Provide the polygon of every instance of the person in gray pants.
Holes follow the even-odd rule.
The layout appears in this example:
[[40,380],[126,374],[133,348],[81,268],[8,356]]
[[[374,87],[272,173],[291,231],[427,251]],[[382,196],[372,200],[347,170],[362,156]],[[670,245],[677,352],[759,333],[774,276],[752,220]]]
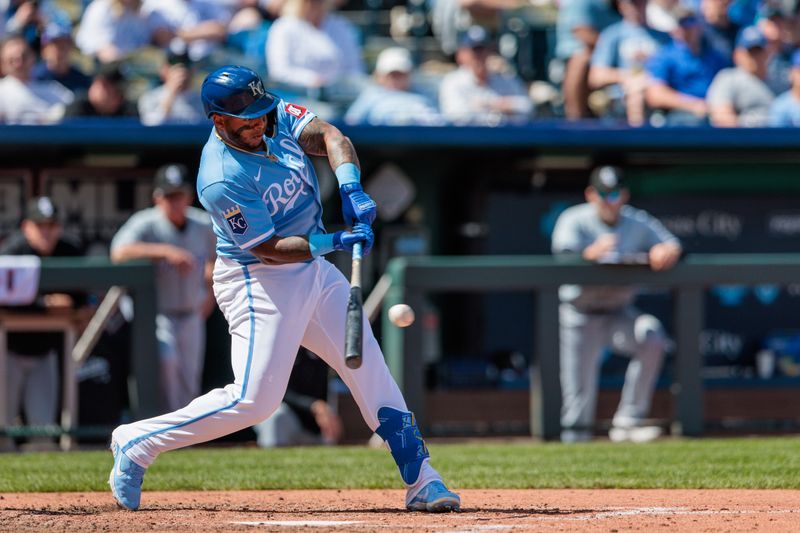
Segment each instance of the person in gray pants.
[[135,213],[118,231],[111,242],[111,260],[117,263],[138,259],[149,259],[155,263],[157,298],[156,334],[159,346],[161,391],[165,407],[174,410],[183,407],[200,394],[205,343],[205,320],[215,305],[210,290],[211,269],[216,258],[215,241],[210,219],[203,210],[192,207],[193,187],[189,180],[188,170],[184,165],[167,165],[158,169],[155,179],[153,198],[155,206]]
[[[650,441],[661,435],[661,428],[645,424],[665,350],[666,338],[661,323],[656,317],[641,312],[632,304],[637,292],[636,287],[564,285],[560,289],[560,377],[562,390],[561,439],[565,442],[590,440],[594,432],[600,364],[604,350],[610,346],[615,352],[632,357],[626,372],[621,400],[614,416],[609,437],[614,441]],[[554,254],[580,254],[585,260],[600,263],[647,263],[655,271],[672,268],[679,259],[682,251],[679,241],[657,220],[646,212],[627,205],[629,193],[622,180],[622,170],[616,167],[604,166],[593,170],[585,195],[586,202],[567,209],[558,218],[552,236],[552,250]]]

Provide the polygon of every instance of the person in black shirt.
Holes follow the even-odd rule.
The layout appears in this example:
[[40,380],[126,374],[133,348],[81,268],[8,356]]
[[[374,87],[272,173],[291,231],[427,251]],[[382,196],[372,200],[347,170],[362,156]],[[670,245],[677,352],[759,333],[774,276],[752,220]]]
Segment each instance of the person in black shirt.
[[[9,332],[7,336],[8,358],[4,375],[7,385],[7,416],[6,425],[13,425],[22,405],[27,424],[35,427],[56,424],[59,391],[58,356],[63,346],[62,334],[54,332]],[[62,235],[62,228],[56,208],[48,197],[37,197],[30,200],[19,231],[8,237],[0,247],[0,255],[34,255],[42,257],[57,256],[83,256],[79,245]],[[71,308],[80,304],[81,295],[55,294],[40,294],[32,305],[24,307],[15,307],[13,312],[29,312],[40,313],[47,309]],[[54,447],[50,438],[36,438],[29,442],[31,448],[38,449]]]
[[127,99],[125,91],[126,79],[119,63],[107,63],[99,66],[97,71],[87,91],[82,94],[76,94],[75,100],[66,108],[65,119],[82,118],[138,118],[138,110],[136,105]]

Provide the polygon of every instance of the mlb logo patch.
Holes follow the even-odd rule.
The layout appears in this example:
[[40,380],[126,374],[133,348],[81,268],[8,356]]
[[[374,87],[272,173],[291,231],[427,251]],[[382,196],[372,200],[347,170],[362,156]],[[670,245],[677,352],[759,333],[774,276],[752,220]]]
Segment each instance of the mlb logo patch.
[[248,227],[248,225],[238,205],[226,210],[223,214],[231,230],[234,234],[241,235],[245,233]]
[[304,107],[289,103],[286,105],[285,110],[288,114],[292,115],[297,118],[301,118],[308,110]]

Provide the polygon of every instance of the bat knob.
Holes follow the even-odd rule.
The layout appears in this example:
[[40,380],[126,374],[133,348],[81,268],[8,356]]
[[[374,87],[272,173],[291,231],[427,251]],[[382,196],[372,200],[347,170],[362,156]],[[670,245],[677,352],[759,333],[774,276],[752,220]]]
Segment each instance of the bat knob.
[[357,369],[361,367],[362,361],[362,357],[360,356],[354,356],[350,357],[346,357],[346,366],[351,369]]

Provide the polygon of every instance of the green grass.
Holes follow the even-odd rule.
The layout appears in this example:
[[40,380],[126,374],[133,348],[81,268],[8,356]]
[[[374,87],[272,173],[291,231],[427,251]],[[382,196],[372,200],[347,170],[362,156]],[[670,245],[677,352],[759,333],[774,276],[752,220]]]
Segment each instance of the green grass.
[[[781,488],[800,489],[800,438],[746,438],[741,439],[667,440],[646,445],[599,443],[571,445],[531,443],[437,444],[430,446],[434,464],[454,488]],[[325,488],[402,488],[393,460],[386,451],[362,447],[263,449],[251,448],[202,448],[172,452],[161,456],[148,472],[145,483],[148,490],[304,489]],[[49,491],[104,491],[111,464],[110,452],[11,454],[0,455],[0,492]]]

